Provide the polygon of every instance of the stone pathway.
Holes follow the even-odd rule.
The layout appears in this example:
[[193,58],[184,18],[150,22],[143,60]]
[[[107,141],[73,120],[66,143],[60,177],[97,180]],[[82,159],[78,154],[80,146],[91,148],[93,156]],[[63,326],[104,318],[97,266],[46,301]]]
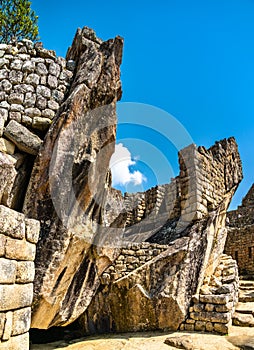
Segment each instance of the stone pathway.
[[[60,341],[48,344],[32,345],[30,349],[33,350],[149,350],[175,350],[177,346],[187,350],[238,350],[243,349],[254,350],[254,328],[247,327],[243,328],[241,327],[231,326],[230,329],[229,336],[224,336],[201,332],[173,332],[169,333],[157,332],[144,332],[136,333],[114,334],[110,334],[98,336],[92,336],[80,339],[69,341]],[[172,342],[168,341],[165,343],[166,340],[172,338]],[[176,345],[176,346],[166,345],[171,343]]]
[[60,341],[48,344],[36,345],[38,344],[31,345],[31,350],[148,350],[173,350],[177,348],[189,350],[239,350],[243,349],[254,350],[254,281],[245,281],[241,280],[240,285],[239,302],[236,307],[236,310],[233,317],[233,326],[230,327],[228,336],[224,336],[200,332],[173,332],[169,333],[155,332],[148,332],[117,334],[110,334],[79,339],[68,341]]
[[233,321],[233,325],[237,326],[246,327],[254,327],[254,281],[249,281],[242,280],[240,281],[239,294],[239,302],[236,307],[235,313],[234,313],[232,321]]

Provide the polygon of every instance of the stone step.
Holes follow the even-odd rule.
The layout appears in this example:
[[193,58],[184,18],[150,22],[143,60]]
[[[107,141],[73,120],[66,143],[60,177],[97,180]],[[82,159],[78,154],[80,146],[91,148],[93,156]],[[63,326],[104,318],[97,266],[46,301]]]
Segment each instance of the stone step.
[[252,314],[254,317],[254,302],[240,302],[236,305],[235,310],[237,313]]
[[246,291],[240,290],[239,297],[239,302],[254,302],[254,291]]
[[235,312],[232,318],[232,324],[236,326],[247,327],[254,327],[254,319],[253,315],[249,314],[245,314],[237,312]]
[[242,290],[250,290],[254,291],[254,286],[239,286],[239,289]]
[[243,287],[253,287],[254,290],[254,281],[242,280],[240,280],[239,284],[240,288]]

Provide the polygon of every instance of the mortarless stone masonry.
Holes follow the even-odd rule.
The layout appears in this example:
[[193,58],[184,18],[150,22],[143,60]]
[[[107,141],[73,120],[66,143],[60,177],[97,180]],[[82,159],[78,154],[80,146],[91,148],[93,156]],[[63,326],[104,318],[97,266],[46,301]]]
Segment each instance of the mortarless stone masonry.
[[[225,225],[226,211],[233,195],[242,178],[241,162],[235,138],[224,139],[208,149],[191,145],[179,152],[180,174],[168,184],[157,186],[143,193],[123,195],[111,187],[110,159],[114,150],[116,131],[116,103],[121,97],[120,66],[122,58],[123,39],[119,37],[103,42],[90,28],[78,29],[66,59],[56,57],[55,53],[27,40],[13,45],[0,45],[0,205],[1,212],[0,219],[0,299],[4,308],[0,313],[0,349],[28,349],[28,334],[33,285],[32,327],[44,329],[54,326],[65,326],[78,319],[85,333],[163,329],[200,328],[221,333],[227,333],[237,296],[237,269],[233,260],[223,254],[227,231]],[[7,291],[16,295],[12,300],[6,298]],[[34,282],[33,260],[35,256],[36,271]],[[40,224],[39,240],[35,249]],[[71,179],[71,184],[66,180],[68,175]]]
[[31,219],[27,219],[24,215],[6,207],[1,205],[0,208],[0,350],[24,350],[29,349],[29,332],[31,321],[31,308],[33,297],[33,284],[35,272],[34,263],[36,249],[36,245],[39,235],[40,226],[38,221]]
[[254,183],[247,194],[242,201],[242,205],[236,210],[230,211],[227,215],[227,223],[228,235],[225,248],[225,252],[233,257],[237,261],[240,275],[254,279]]
[[191,305],[189,309],[189,316],[185,322],[181,325],[180,329],[188,331],[200,331],[215,332],[223,334],[227,334],[230,326],[232,323],[232,316],[235,310],[235,306],[238,301],[238,289],[239,285],[238,270],[236,262],[232,257],[226,255],[222,255],[219,264],[211,277],[205,278],[199,294],[193,296]]

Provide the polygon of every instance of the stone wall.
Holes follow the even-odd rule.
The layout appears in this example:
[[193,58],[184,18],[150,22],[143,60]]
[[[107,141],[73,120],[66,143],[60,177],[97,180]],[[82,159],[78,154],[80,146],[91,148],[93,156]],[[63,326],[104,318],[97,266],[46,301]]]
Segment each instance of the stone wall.
[[[45,329],[55,326],[66,326],[79,318],[85,333],[161,329],[178,329],[188,315],[192,295],[201,294],[203,281],[211,281],[215,270],[220,263],[227,232],[225,228],[226,210],[242,176],[241,162],[234,138],[224,139],[208,149],[191,145],[179,152],[180,174],[168,184],[157,186],[143,193],[121,195],[119,191],[111,188],[109,165],[111,156],[114,151],[116,132],[116,103],[121,97],[120,67],[122,58],[123,39],[119,37],[102,42],[92,30],[86,27],[78,30],[65,60],[55,56],[54,52],[25,40],[20,43],[0,46],[0,203],[14,217],[21,217],[27,227],[27,231],[8,231],[9,216],[4,222],[3,234],[6,239],[5,251],[6,257],[16,269],[23,263],[34,259],[37,235],[32,242],[29,235],[31,225],[40,223],[40,238],[37,245],[32,323],[32,327]],[[19,336],[23,332],[27,343],[28,322],[17,334],[16,309],[24,307],[30,313],[31,293],[28,305],[18,304],[5,310],[2,339],[7,341],[8,335]],[[19,280],[13,272],[12,283],[6,287],[4,281],[0,287],[17,289],[27,285],[32,289],[32,277],[28,280]],[[19,311],[20,324],[24,324],[22,311]],[[39,220],[33,222],[25,217]],[[14,238],[15,248],[11,247]],[[16,211],[23,211],[26,216]]]
[[114,281],[119,279],[127,275],[133,271],[139,268],[146,263],[152,260],[152,259],[168,249],[168,245],[152,244],[153,243],[144,242],[142,243],[129,243],[126,247],[121,249],[119,255],[115,261],[115,264],[109,267],[103,274],[101,280],[101,284],[107,284]]
[[1,184],[0,193],[0,203],[6,206],[19,211],[22,209],[26,188],[28,184],[35,156],[38,152],[45,134],[49,127],[60,105],[63,100],[67,89],[72,78],[74,66],[72,61],[67,62],[61,57],[56,57],[54,51],[44,49],[40,43],[33,44],[30,40],[23,40],[22,42],[10,45],[4,44],[0,44],[0,161],[0,180]]
[[65,59],[56,56],[54,51],[44,49],[40,43],[33,44],[30,40],[23,40],[23,41],[13,45],[0,44],[0,102],[1,130],[3,133],[3,125],[13,120],[32,129],[36,132],[42,131],[46,131],[51,123],[60,105],[64,98],[66,90],[73,75],[72,71],[74,68],[71,61],[66,63]]
[[200,290],[200,293],[193,296],[191,305],[189,309],[189,315],[186,321],[180,326],[180,330],[193,331],[199,331],[216,332],[222,334],[228,334],[229,327],[232,323],[232,316],[235,310],[235,306],[238,301],[238,291],[239,283],[237,263],[230,256],[222,255],[219,264],[210,278],[206,278]]
[[[238,181],[241,170],[241,163],[234,137],[218,142],[208,150],[203,147],[198,147],[193,144],[185,148],[179,152],[179,161],[180,171],[179,175],[168,184],[157,186],[146,191],[133,194],[125,193],[123,197],[120,192],[109,187],[106,199],[106,203],[104,207],[104,220],[107,226],[125,226],[125,236],[128,241],[143,241],[150,240],[153,235],[159,232],[162,235],[164,224],[166,227],[169,242],[169,226],[171,226],[171,239],[180,238],[179,233],[185,229],[193,221],[202,219],[217,208],[222,203],[230,188],[237,186]],[[158,241],[158,234],[153,242]],[[230,156],[233,152],[236,158]]]
[[22,214],[0,205],[0,210],[0,350],[25,350],[29,348],[29,333],[31,318],[31,308],[33,297],[33,284],[35,272],[34,263],[37,242],[39,234],[39,222],[32,219],[28,219]]
[[230,211],[227,215],[228,236],[227,239],[225,249],[226,254],[229,254],[234,257],[237,261],[240,275],[247,276],[254,279],[254,185],[252,185],[249,191],[242,201],[242,205],[236,210]]
[[[192,295],[201,294],[204,281],[214,281],[214,273],[219,274],[215,268],[221,269],[220,264],[227,234],[225,226],[227,208],[241,177],[241,163],[234,138],[217,142],[209,150],[191,145],[179,152],[180,174],[168,185],[158,186],[143,193],[125,194],[122,198],[119,192],[111,190],[105,213],[108,227],[121,229],[123,239],[119,242],[124,246],[118,249],[118,257],[102,276],[100,287],[80,321],[86,333],[114,331],[138,331],[152,329],[178,329],[187,316]],[[219,319],[230,322],[231,310],[225,315],[216,314],[220,312],[214,308],[210,316],[214,316],[211,331],[219,331]],[[221,290],[235,293],[229,285],[223,286],[219,280]],[[113,212],[119,215],[110,223],[110,216]],[[120,246],[115,235],[111,243]],[[228,325],[221,325],[221,332],[225,333]],[[114,211],[114,205],[118,207],[118,211]],[[226,267],[222,274],[227,274]],[[223,302],[229,301],[227,296]],[[195,320],[191,320],[193,328]]]

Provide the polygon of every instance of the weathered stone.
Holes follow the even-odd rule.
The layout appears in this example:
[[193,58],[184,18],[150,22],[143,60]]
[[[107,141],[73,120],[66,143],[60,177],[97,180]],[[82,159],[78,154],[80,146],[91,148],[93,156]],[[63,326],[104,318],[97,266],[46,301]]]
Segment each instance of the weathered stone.
[[4,135],[14,143],[16,144],[16,145],[20,150],[33,155],[36,155],[38,152],[42,142],[40,138],[36,135],[31,132],[23,126],[16,122],[17,121],[11,120],[13,121],[10,121],[5,130]]
[[8,237],[6,241],[5,250],[5,254],[6,258],[20,260],[27,260],[34,261],[35,258],[36,248],[35,244],[28,242],[24,240],[19,240]]
[[21,70],[22,64],[23,63],[22,60],[18,59],[14,59],[11,64],[10,67],[12,69],[17,70]]
[[64,93],[58,90],[53,90],[52,95],[52,97],[56,102],[61,103],[63,101],[64,97]]
[[33,119],[27,116],[23,115],[22,118],[22,124],[26,125],[27,126],[31,126],[33,121]]
[[4,108],[0,108],[0,112],[1,124],[1,137],[2,135],[3,129],[3,125],[6,120],[7,122],[8,114],[8,110],[7,110]]
[[233,318],[233,325],[244,327],[254,327],[254,316],[250,314],[244,314],[237,312],[235,312]]
[[21,240],[25,237],[25,226],[24,215],[20,213],[14,211],[2,205],[0,205],[0,232],[14,238]]
[[229,303],[221,305],[215,305],[215,308],[216,312],[227,312],[232,310],[233,308],[233,304],[234,306],[233,302],[229,302]]
[[5,139],[6,138],[0,138],[0,152],[7,153],[11,155],[13,155],[15,151],[15,144],[10,141]]
[[19,84],[14,86],[14,91],[20,93],[34,92],[34,87],[32,85],[28,84]]
[[170,337],[165,340],[165,344],[179,349],[194,350],[196,349],[194,344],[190,336],[186,336],[186,335],[184,336],[174,337]]
[[2,258],[0,258],[0,283],[7,284],[11,284],[15,283],[16,275],[17,262],[14,260],[10,260]]
[[36,72],[40,75],[47,75],[48,73],[48,72],[47,68],[45,64],[41,62],[39,62],[36,67]]
[[228,334],[228,326],[229,328],[228,324],[218,323],[214,323],[214,331],[222,334]]
[[12,112],[9,112],[9,118],[10,120],[14,120],[18,122],[19,123],[20,123],[22,118],[21,116],[21,112],[14,111],[10,111]]
[[34,117],[32,122],[32,126],[35,130],[36,129],[44,131],[48,129],[52,122],[52,120],[48,118],[36,117]]
[[[180,174],[167,185],[158,186],[143,193],[121,195],[111,188],[111,177],[108,167],[114,148],[116,118],[115,103],[121,96],[121,89],[119,68],[122,54],[122,39],[118,38],[102,43],[90,29],[78,30],[67,56],[68,64],[72,72],[65,69],[66,61],[56,58],[54,53],[44,49],[41,44],[25,43],[8,46],[8,53],[2,56],[8,63],[2,64],[0,106],[3,111],[2,130],[6,121],[12,119],[29,126],[15,136],[16,144],[21,151],[27,152],[22,143],[33,127],[39,135],[44,135],[54,117],[55,118],[44,140],[34,166],[24,205],[25,214],[41,221],[40,239],[37,246],[35,296],[33,310],[33,326],[41,328],[67,325],[83,314],[79,321],[86,332],[118,331],[178,328],[189,330],[214,330],[213,323],[229,322],[236,298],[237,280],[235,266],[227,256],[221,257],[227,233],[225,229],[225,213],[232,197],[242,177],[240,159],[234,139],[222,140],[208,150],[191,145],[179,152]],[[4,236],[0,233],[1,242],[0,255],[17,261],[16,282],[22,285],[33,281],[33,262],[38,234],[38,223],[25,219],[26,227],[25,236],[12,238],[4,231]],[[0,153],[0,181],[1,203],[13,208],[21,209],[24,197],[16,188],[26,189],[30,169],[28,165],[34,158],[28,155],[24,160]],[[213,298],[220,297],[215,304],[202,301],[202,292]],[[223,260],[222,273],[214,273],[219,261]],[[193,305],[190,309],[191,295],[197,295]],[[197,320],[188,318],[188,309],[195,316]],[[35,139],[39,144],[34,155],[38,152],[42,140]],[[215,316],[218,310],[225,311],[222,316]],[[198,319],[204,317],[211,318],[213,322]],[[232,299],[232,309],[225,303]],[[228,325],[224,323],[222,327],[224,332]],[[22,316],[17,311],[17,321]],[[9,72],[14,86],[9,81]],[[230,282],[227,287],[221,282]],[[126,244],[125,252],[120,248]]]
[[2,339],[3,331],[4,333],[5,318],[5,313],[0,313],[0,339]]
[[41,115],[41,111],[37,108],[27,108],[26,110],[25,108],[25,113],[27,116],[33,118],[42,116]]
[[11,91],[12,87],[12,84],[8,81],[10,80],[2,80],[1,83],[1,90],[6,91],[4,92],[8,92]]
[[52,62],[51,64],[50,62],[49,68],[49,72],[50,74],[56,76],[57,78],[60,74],[60,66],[56,63]]
[[40,109],[42,110],[46,108],[47,106],[47,99],[41,96],[39,96],[36,100],[36,106]]
[[23,63],[22,70],[24,72],[29,73],[33,73],[35,68],[35,63],[31,61],[26,61]]
[[244,349],[253,350],[254,348],[254,340],[253,336],[243,335],[238,335],[234,336],[229,336],[227,339],[227,340],[238,348],[240,349]]
[[[104,43],[101,47],[94,46],[93,51],[96,56],[107,55],[103,65],[99,65],[95,68],[99,71],[97,84],[93,91],[74,80],[72,86],[72,91],[66,104],[61,110],[61,114],[50,129],[46,137],[39,157],[33,169],[42,169],[33,172],[25,202],[24,210],[28,217],[41,219],[42,231],[48,230],[48,220],[50,220],[50,230],[55,226],[57,236],[52,243],[51,234],[44,235],[45,239],[39,240],[40,252],[36,260],[37,275],[35,285],[35,300],[36,308],[33,315],[33,326],[46,328],[50,325],[61,323],[70,323],[80,315],[88,304],[99,285],[99,278],[105,268],[110,264],[110,260],[102,258],[100,263],[102,267],[96,272],[96,261],[90,260],[92,256],[89,242],[95,233],[90,229],[92,224],[100,220],[96,213],[96,209],[92,203],[93,194],[87,196],[89,188],[94,188],[99,197],[104,193],[104,184],[107,176],[109,161],[114,149],[112,142],[115,137],[115,125],[116,121],[115,104],[120,95],[120,75],[119,66],[121,62],[122,46],[122,38],[117,38]],[[77,179],[83,177],[83,184],[78,190],[80,199],[84,205],[83,209],[87,208],[88,214],[84,228],[88,235],[87,238],[72,233],[62,225],[55,210],[56,205],[49,200],[47,207],[47,213],[51,212],[50,218],[39,204],[41,196],[45,198],[44,190],[48,191],[52,185],[51,181],[54,177],[42,176],[41,170],[50,166],[49,154],[53,153],[55,142],[60,139],[61,147],[65,149],[62,159],[58,158],[56,162],[65,166],[58,169],[60,177],[68,175],[70,162],[78,160],[77,167]],[[61,297],[56,300],[54,295],[58,293],[64,284],[72,295],[74,291],[71,286],[81,281],[84,280],[84,287],[77,289],[78,295],[81,291],[82,296],[72,297],[60,293]],[[47,289],[51,296],[46,296],[48,305],[43,302],[41,278],[53,285]],[[51,97],[50,90],[43,86],[37,86],[37,94],[47,98]],[[53,90],[52,97],[57,103],[61,102],[64,96],[62,92]],[[84,45],[76,53],[80,59],[80,68],[89,63],[82,60],[82,50],[86,50]],[[94,176],[91,183],[87,175],[88,167],[98,175]],[[72,147],[74,130],[78,134],[77,144]],[[71,210],[71,217],[78,217],[75,204]],[[52,248],[52,244],[58,249],[58,258],[56,261]],[[47,316],[43,319],[39,316],[41,306]],[[105,146],[105,142],[109,144],[106,152],[98,152]],[[89,276],[88,280],[79,276],[83,273]],[[67,196],[70,188],[64,186],[61,191],[65,188]],[[38,189],[39,181],[42,186],[42,192]],[[57,272],[52,279],[52,271]],[[45,262],[44,254],[49,255]],[[74,45],[79,45],[76,38]],[[51,266],[51,259],[56,262]],[[91,140],[93,145],[89,151]],[[98,113],[92,113],[97,108]],[[67,211],[70,203],[68,199]],[[93,119],[92,125],[88,123]],[[80,160],[76,157],[80,154]],[[45,162],[46,156],[49,162]],[[89,40],[85,39],[89,45]],[[102,108],[101,113],[98,108]]]
[[30,219],[25,219],[26,227],[26,238],[29,242],[34,243],[36,244],[38,240],[40,231],[40,223],[38,220]]
[[20,335],[11,337],[8,341],[3,342],[0,344],[1,350],[24,350],[29,349],[29,333],[27,333]]
[[30,261],[19,261],[17,262],[16,281],[18,283],[28,283],[33,282],[34,278],[35,270],[34,266],[34,262]]
[[29,307],[14,311],[13,314],[12,334],[12,336],[23,334],[29,331],[31,320],[31,308]]
[[14,70],[10,72],[9,75],[9,79],[12,84],[18,84],[22,82],[23,77],[23,73],[20,71],[16,71]]
[[209,332],[213,332],[214,328],[213,323],[211,322],[206,322],[206,331]]
[[18,104],[11,104],[10,107],[10,111],[17,112],[22,112],[24,111],[24,107],[22,105]]
[[59,108],[59,104],[55,101],[53,100],[49,100],[48,103],[48,108],[54,110],[54,111],[58,109]]
[[0,80],[7,79],[9,74],[8,75],[8,70],[6,69],[0,69]]
[[198,331],[205,331],[206,329],[206,322],[204,321],[196,321],[195,324],[195,330]]
[[226,294],[222,295],[200,295],[200,301],[203,303],[220,304],[227,304],[230,300],[229,296]]
[[33,284],[31,283],[29,284],[24,284],[4,285],[0,285],[0,301],[1,299],[0,307],[0,311],[4,311],[13,310],[19,308],[30,306],[32,302],[33,294]]
[[58,81],[56,77],[52,75],[49,75],[48,78],[48,84],[52,89],[57,87],[58,85]]
[[4,69],[4,66],[8,64],[10,62],[4,58],[1,58],[0,61],[0,68],[2,68],[3,67]]
[[254,260],[253,258],[254,252],[253,244],[254,236],[254,185],[253,183],[245,197],[243,198],[242,203],[236,210],[230,211],[227,215],[227,223],[228,235],[225,248],[225,252],[230,255],[237,260],[237,262],[239,269],[239,273],[247,278],[249,275],[252,279],[254,272]]
[[4,236],[4,235],[0,233],[0,257],[4,256],[5,252],[5,246],[6,240],[6,236]]
[[28,75],[25,79],[25,83],[28,84],[29,84],[35,87],[39,85],[40,79],[39,75],[35,74],[36,73],[32,73]]
[[32,92],[27,92],[25,96],[24,106],[25,108],[29,108],[34,107],[36,100],[36,94]]
[[10,311],[8,311],[5,315],[5,322],[4,329],[2,337],[2,340],[5,341],[9,340],[11,336],[12,330],[12,321],[13,313]]
[[42,111],[42,116],[45,118],[47,118],[51,120],[55,117],[55,112],[53,110],[49,109],[46,109]]
[[[206,305],[203,304],[194,304],[194,307],[193,305],[194,312],[202,312],[204,310],[204,306]],[[207,311],[209,311],[208,309]]]
[[[205,311],[210,311],[208,312],[214,311],[214,305],[212,304],[206,304],[205,307]],[[194,309],[194,311],[198,311],[196,310]]]
[[42,97],[49,98],[51,97],[51,90],[49,88],[42,85],[39,85],[38,87],[37,85],[36,92],[39,97],[41,95]]
[[204,321],[222,323],[227,323],[229,322],[231,318],[231,314],[229,312],[225,313],[207,312],[202,312],[196,313],[198,312],[193,312],[189,314],[191,318],[197,321]]

